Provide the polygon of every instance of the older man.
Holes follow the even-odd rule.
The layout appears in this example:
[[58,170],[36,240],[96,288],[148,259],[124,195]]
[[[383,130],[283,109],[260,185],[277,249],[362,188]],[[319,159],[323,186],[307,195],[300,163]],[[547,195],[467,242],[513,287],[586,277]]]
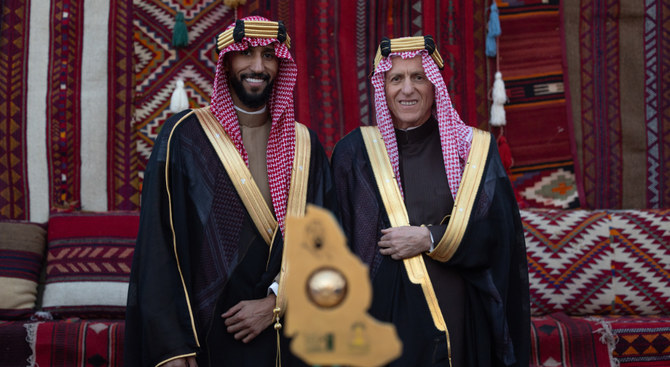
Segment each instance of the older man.
[[375,60],[372,81],[375,90],[376,126],[358,128],[338,142],[332,157],[332,167],[343,226],[353,250],[369,265],[373,286],[371,314],[381,320],[394,322],[403,343],[403,354],[392,366],[528,366],[530,321],[527,270],[524,239],[518,210],[508,178],[500,161],[495,142],[490,134],[465,125],[452,106],[445,83],[438,70],[443,63],[431,36],[383,39]]
[[125,363],[130,366],[270,366],[275,364],[277,336],[271,325],[276,301],[271,286],[280,269],[285,216],[304,214],[306,202],[331,208],[336,205],[326,156],[315,134],[294,120],[292,97],[297,73],[296,65],[289,52],[290,41],[283,24],[258,17],[239,20],[218,37],[220,51],[210,106],[177,114],[163,125],[146,170],[142,198],[140,227],[130,280],[126,324]]

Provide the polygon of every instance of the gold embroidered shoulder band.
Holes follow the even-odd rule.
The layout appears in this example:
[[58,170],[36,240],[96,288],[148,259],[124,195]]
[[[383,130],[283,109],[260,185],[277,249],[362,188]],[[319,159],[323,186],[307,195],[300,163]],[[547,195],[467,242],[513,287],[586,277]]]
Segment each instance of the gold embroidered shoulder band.
[[[209,140],[216,152],[258,230],[267,244],[271,245],[274,234],[277,229],[277,222],[269,207],[263,198],[248,168],[233,143],[209,108],[209,107],[194,110]],[[306,203],[306,191],[309,171],[310,145],[309,131],[305,126],[296,122],[296,140],[295,153],[287,206],[287,213],[291,215],[304,215]]]
[[[392,227],[409,226],[409,218],[391,166],[383,139],[376,126],[360,127],[363,138],[379,191]],[[409,278],[412,283],[420,284],[430,311],[435,327],[441,331],[445,331],[449,356],[451,361],[451,352],[449,334],[430,278],[427,271],[422,254],[403,260]]]
[[267,244],[271,245],[274,234],[277,229],[277,222],[262,195],[252,176],[250,171],[228,135],[225,132],[223,128],[209,108],[209,107],[194,110],[205,133],[225,168],[245,207],[249,213],[256,227]]
[[473,208],[479,186],[483,176],[491,140],[489,133],[478,129],[473,129],[473,136],[470,150],[455,201],[447,228],[443,236],[435,248],[428,254],[434,259],[443,262],[450,260],[460,245],[466,230]]
[[287,215],[303,217],[305,214],[307,189],[310,164],[311,148],[310,136],[309,131],[306,126],[300,123],[296,122],[295,127],[296,133],[295,154],[293,163],[287,207]]
[[[311,145],[309,131],[304,125],[296,122],[296,143],[295,156],[293,164],[290,189],[288,199],[287,212],[287,216],[302,217],[305,215],[307,189],[311,151]],[[289,269],[288,259],[285,256],[287,243],[284,241],[284,251],[282,255],[282,261],[280,275],[278,285],[279,285],[275,308],[277,313],[283,314],[286,308],[285,287],[284,278]]]

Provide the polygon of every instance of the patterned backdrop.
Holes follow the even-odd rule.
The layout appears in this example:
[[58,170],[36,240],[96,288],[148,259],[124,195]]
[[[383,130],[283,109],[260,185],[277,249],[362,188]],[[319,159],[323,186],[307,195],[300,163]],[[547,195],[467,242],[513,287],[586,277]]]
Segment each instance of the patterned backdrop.
[[27,85],[25,65],[27,65],[28,37],[26,30],[28,26],[28,18],[25,14],[30,7],[30,1],[7,0],[3,3],[0,15],[0,47],[2,47],[0,54],[0,219],[4,218],[25,219],[29,218],[29,200],[27,176],[26,147],[26,135],[25,124],[27,112]]
[[[177,79],[184,79],[191,108],[208,104],[215,63],[214,38],[236,15],[219,0],[98,0],[51,0],[47,2],[4,0],[0,18],[0,218],[46,221],[50,212],[77,210],[137,210],[139,206],[142,174],[159,128],[169,116],[169,99]],[[506,81],[508,95],[506,136],[514,159],[511,176],[522,206],[558,208],[583,207],[631,208],[664,208],[670,201],[670,81],[667,26],[670,0],[645,0],[645,8],[614,0],[603,3],[586,0],[515,0],[499,2],[502,35],[499,39],[500,68]],[[371,61],[380,38],[413,35],[420,33],[434,34],[446,64],[444,74],[456,107],[467,124],[487,128],[489,91],[496,62],[483,56],[490,0],[362,0],[348,1],[308,0],[274,1],[249,0],[237,10],[239,17],[255,14],[285,21],[294,41],[292,51],[299,68],[295,105],[297,119],[315,130],[329,153],[341,137],[360,124],[374,124],[369,74]],[[190,43],[177,50],[170,45],[177,12],[184,13]]]
[[[571,137],[564,86],[560,24],[560,8],[558,0],[546,1],[512,1],[500,7],[500,20],[502,32],[499,42],[499,58],[500,70],[505,81],[509,102],[506,106],[507,124],[505,131],[514,161],[511,177],[521,206],[526,207],[563,209],[580,207],[575,179],[570,141]],[[495,63],[491,62],[490,67],[495,69]]]
[[[440,51],[449,62],[444,74],[451,88],[455,105],[461,110],[465,120],[476,126],[485,116],[485,96],[483,68],[475,73],[473,58],[482,57],[484,6],[479,6],[479,13],[475,12],[471,1],[366,1],[336,2],[324,0],[310,1],[274,2],[250,1],[238,9],[240,17],[254,14],[285,21],[292,39],[292,50],[299,68],[296,96],[296,118],[316,131],[329,153],[341,137],[360,124],[370,124],[373,117],[372,91],[368,78],[377,45],[382,36],[397,37],[424,33],[436,34]],[[140,172],[144,169],[159,127],[170,116],[169,105],[170,94],[178,78],[184,79],[191,107],[208,104],[216,64],[215,36],[235,19],[234,11],[221,5],[220,1],[210,0],[189,2],[152,0],[136,1],[134,22],[136,66],[136,121]],[[175,50],[170,45],[175,16],[178,11],[184,12],[190,41],[186,48]],[[474,53],[475,41],[480,49]]]
[[575,158],[581,178],[578,180],[585,208],[667,208],[670,204],[670,32],[670,0],[621,1],[565,0],[564,35],[567,50],[566,54],[576,149]]

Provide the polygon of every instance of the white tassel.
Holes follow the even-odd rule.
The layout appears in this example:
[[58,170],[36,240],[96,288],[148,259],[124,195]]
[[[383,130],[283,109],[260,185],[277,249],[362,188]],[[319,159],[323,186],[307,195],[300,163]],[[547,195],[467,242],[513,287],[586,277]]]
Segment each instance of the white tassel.
[[176,87],[171,97],[170,106],[170,112],[177,113],[189,108],[189,104],[188,99],[186,92],[184,88],[184,83],[182,79],[177,79],[176,83]]
[[504,105],[508,100],[505,89],[504,81],[503,81],[501,72],[497,71],[495,74],[495,80],[493,84],[492,97],[493,103],[492,101],[491,109],[490,124],[493,126],[506,126],[506,118],[505,114]]
[[30,323],[25,323],[24,327],[26,330],[26,341],[31,350],[31,355],[26,359],[27,367],[36,367],[36,341],[37,327],[43,322],[32,322]]

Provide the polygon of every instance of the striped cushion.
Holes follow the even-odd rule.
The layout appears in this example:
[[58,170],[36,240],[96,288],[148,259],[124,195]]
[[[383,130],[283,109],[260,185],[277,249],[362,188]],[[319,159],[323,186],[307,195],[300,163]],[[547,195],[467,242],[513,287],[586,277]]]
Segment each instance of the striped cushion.
[[46,239],[46,232],[40,225],[22,222],[1,222],[0,228],[0,319],[15,319],[26,318],[32,313],[35,306],[40,271],[43,258]]
[[557,312],[564,312],[570,315],[609,314],[638,315],[670,314],[670,215],[670,209],[618,210],[550,210],[529,209],[520,211],[526,239],[532,314],[536,316]]
[[611,267],[614,253],[609,240],[611,219],[607,211],[567,210],[521,210],[521,216],[526,240],[532,314],[536,316],[550,314],[556,312],[564,312],[570,315],[609,314],[615,294],[613,289]]
[[52,215],[49,220],[46,280],[42,306],[45,311],[50,311],[55,317],[106,318],[120,318],[124,317],[130,269],[139,222],[139,212],[107,212],[103,213],[79,212]]

